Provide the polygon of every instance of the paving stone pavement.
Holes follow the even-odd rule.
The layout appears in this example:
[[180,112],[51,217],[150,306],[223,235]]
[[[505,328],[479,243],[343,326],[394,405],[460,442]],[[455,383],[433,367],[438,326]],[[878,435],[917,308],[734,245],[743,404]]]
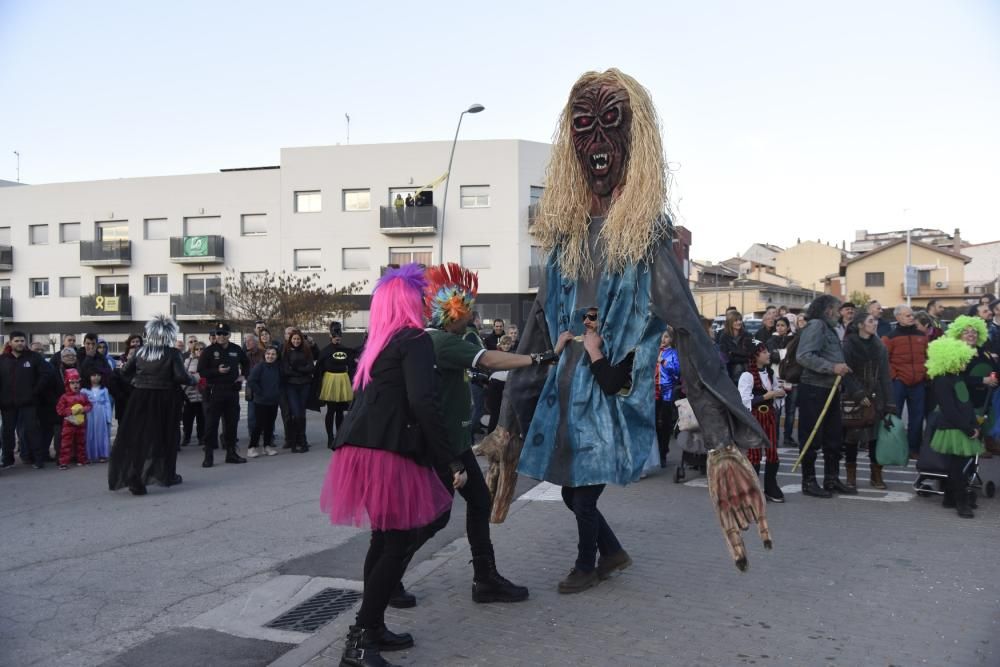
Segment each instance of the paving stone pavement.
[[[767,506],[775,549],[766,553],[755,531],[747,535],[751,568],[741,575],[731,562],[705,490],[694,472],[685,484],[673,484],[672,467],[628,488],[608,487],[599,506],[634,561],[634,566],[580,595],[559,595],[555,584],[571,569],[575,555],[576,530],[570,513],[558,500],[519,501],[505,524],[493,528],[500,573],[531,588],[531,600],[514,605],[477,605],[470,600],[471,569],[466,546],[419,581],[408,583],[421,602],[413,610],[389,610],[388,627],[414,633],[416,647],[384,657],[403,665],[485,666],[490,665],[884,665],[1000,665],[996,634],[1000,626],[1000,586],[997,582],[995,548],[1000,537],[1000,500],[981,498],[975,520],[963,520],[940,506],[940,497],[918,498],[912,492],[913,469],[890,472],[896,502],[879,502],[886,494],[869,490],[859,498],[814,499],[791,493],[786,504]],[[312,667],[337,666],[342,645],[339,639],[306,663]],[[986,479],[1000,480],[1000,467],[987,460],[983,468]],[[353,611],[334,622],[339,634],[353,618]],[[785,475],[780,481],[792,489],[799,476]],[[868,480],[867,461],[862,461],[858,480]]]

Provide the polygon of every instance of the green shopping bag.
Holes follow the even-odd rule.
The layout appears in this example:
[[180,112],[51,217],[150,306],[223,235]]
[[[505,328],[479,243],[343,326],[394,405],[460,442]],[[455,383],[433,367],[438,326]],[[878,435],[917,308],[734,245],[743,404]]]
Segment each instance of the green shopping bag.
[[879,425],[876,449],[876,460],[881,465],[901,466],[906,468],[909,458],[909,452],[907,434],[906,430],[901,419],[895,415],[889,414]]

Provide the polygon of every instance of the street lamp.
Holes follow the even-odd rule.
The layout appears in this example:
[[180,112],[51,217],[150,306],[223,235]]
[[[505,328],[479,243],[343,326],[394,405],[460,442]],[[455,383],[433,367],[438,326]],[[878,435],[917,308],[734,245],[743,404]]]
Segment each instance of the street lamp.
[[459,119],[455,135],[451,149],[447,171],[446,173],[447,177],[445,184],[442,206],[442,210],[439,233],[439,263],[444,263],[443,251],[444,225],[445,221],[448,190],[450,184],[450,180],[453,158],[461,125],[462,118],[466,113],[473,114],[479,113],[486,108],[480,104],[472,104],[469,108],[461,113]]

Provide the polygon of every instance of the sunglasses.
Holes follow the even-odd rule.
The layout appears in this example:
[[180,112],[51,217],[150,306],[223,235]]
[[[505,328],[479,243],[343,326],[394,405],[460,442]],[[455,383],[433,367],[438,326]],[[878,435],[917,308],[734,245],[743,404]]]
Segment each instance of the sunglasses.
[[583,315],[583,320],[588,321],[597,321],[598,317],[597,314],[594,314],[588,313]]

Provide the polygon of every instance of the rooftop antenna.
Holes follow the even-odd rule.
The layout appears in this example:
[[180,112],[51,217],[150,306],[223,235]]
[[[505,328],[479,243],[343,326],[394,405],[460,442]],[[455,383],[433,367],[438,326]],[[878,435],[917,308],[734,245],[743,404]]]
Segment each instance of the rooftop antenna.
[[346,122],[347,138],[346,142],[349,146],[350,140],[350,115],[346,113],[345,114]]
[[17,163],[16,172],[17,176],[16,177],[17,182],[20,183],[20,155],[19,151],[12,151],[16,157],[16,165]]

